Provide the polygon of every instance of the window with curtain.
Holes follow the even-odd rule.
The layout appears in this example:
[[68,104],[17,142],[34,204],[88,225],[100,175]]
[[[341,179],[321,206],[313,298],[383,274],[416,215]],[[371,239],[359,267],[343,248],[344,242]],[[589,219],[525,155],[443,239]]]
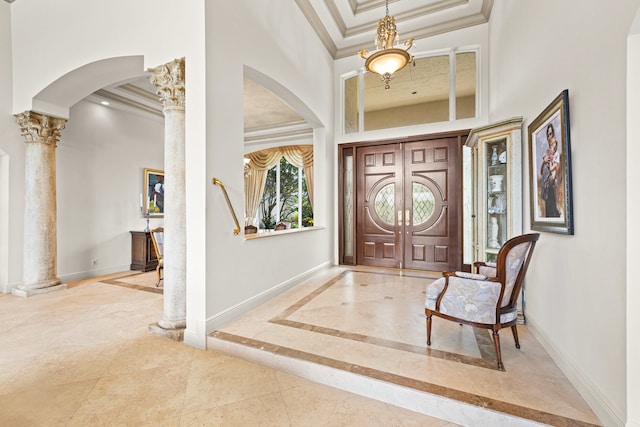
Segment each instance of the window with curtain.
[[301,228],[313,226],[313,145],[297,145],[272,148],[246,154],[247,162],[245,172],[245,225],[253,225],[262,230],[272,230],[276,228],[276,224],[284,224],[286,228]]

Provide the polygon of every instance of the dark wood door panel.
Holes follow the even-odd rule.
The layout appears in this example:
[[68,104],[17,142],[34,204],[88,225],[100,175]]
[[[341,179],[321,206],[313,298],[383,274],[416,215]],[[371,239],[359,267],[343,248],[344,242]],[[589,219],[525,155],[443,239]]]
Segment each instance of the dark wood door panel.
[[411,220],[405,224],[404,254],[406,268],[439,271],[459,268],[461,261],[457,255],[458,240],[461,236],[457,226],[459,182],[458,178],[458,137],[433,140],[419,141],[405,144],[405,180],[404,199],[405,209],[412,212]]
[[409,142],[356,148],[356,262],[360,264],[385,267],[395,267],[437,271],[456,270],[462,267],[461,242],[461,175],[460,171],[461,139],[456,136],[447,138],[416,140]]
[[398,229],[397,219],[398,204],[401,198],[398,192],[401,187],[402,175],[402,155],[401,146],[397,144],[392,144],[387,146],[362,148],[357,151],[357,166],[358,166],[356,203],[357,207],[356,225],[357,233],[357,264],[387,267],[398,267],[401,262],[401,236]]

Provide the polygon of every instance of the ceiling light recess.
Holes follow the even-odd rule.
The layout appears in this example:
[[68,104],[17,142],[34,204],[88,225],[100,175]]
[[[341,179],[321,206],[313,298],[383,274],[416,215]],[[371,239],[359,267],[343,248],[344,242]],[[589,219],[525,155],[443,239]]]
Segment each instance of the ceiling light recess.
[[371,53],[366,49],[359,51],[361,57],[366,60],[365,65],[368,71],[381,75],[381,80],[385,82],[385,90],[390,89],[390,80],[394,78],[393,74],[403,68],[410,62],[414,61],[414,57],[407,52],[413,45],[413,38],[408,39],[400,45],[394,17],[389,16],[388,0],[385,1],[386,11],[386,16],[379,20],[377,32],[377,36],[375,40],[376,50]]

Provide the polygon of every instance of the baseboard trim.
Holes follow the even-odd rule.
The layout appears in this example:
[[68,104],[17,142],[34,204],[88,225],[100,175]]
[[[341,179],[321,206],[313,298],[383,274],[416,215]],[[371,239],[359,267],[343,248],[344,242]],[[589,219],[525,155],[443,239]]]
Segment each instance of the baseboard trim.
[[239,316],[275,297],[307,279],[317,272],[327,268],[332,264],[328,261],[309,270],[291,278],[240,303],[208,318],[206,324],[206,335],[207,335]]
[[184,344],[193,347],[203,350],[206,350],[206,335],[203,340],[203,338],[199,336],[193,331],[185,330],[184,333]]
[[530,331],[548,353],[569,380],[591,408],[596,415],[605,426],[615,426],[624,427],[625,423],[613,410],[611,405],[607,398],[600,393],[598,389],[582,371],[570,360],[550,341],[546,337],[537,326],[535,320],[529,314],[527,317],[527,325]]
[[130,270],[130,264],[126,264],[118,266],[86,271],[81,272],[71,273],[58,276],[63,283],[67,283],[79,280],[101,276],[125,271]]
[[7,284],[3,286],[0,290],[1,293],[10,294],[12,293],[13,288],[17,288],[18,287],[20,283],[10,283],[12,284]]

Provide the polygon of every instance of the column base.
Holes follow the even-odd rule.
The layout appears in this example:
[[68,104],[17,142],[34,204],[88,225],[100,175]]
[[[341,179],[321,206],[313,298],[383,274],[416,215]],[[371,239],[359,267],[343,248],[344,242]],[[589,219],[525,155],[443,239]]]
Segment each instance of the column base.
[[148,333],[152,335],[158,336],[176,341],[184,341],[184,334],[185,328],[171,329],[165,329],[161,327],[158,323],[153,323],[148,326]]
[[13,288],[11,292],[13,295],[25,298],[35,295],[48,293],[56,291],[65,290],[67,289],[67,283],[42,288],[32,289],[22,289],[19,287]]

